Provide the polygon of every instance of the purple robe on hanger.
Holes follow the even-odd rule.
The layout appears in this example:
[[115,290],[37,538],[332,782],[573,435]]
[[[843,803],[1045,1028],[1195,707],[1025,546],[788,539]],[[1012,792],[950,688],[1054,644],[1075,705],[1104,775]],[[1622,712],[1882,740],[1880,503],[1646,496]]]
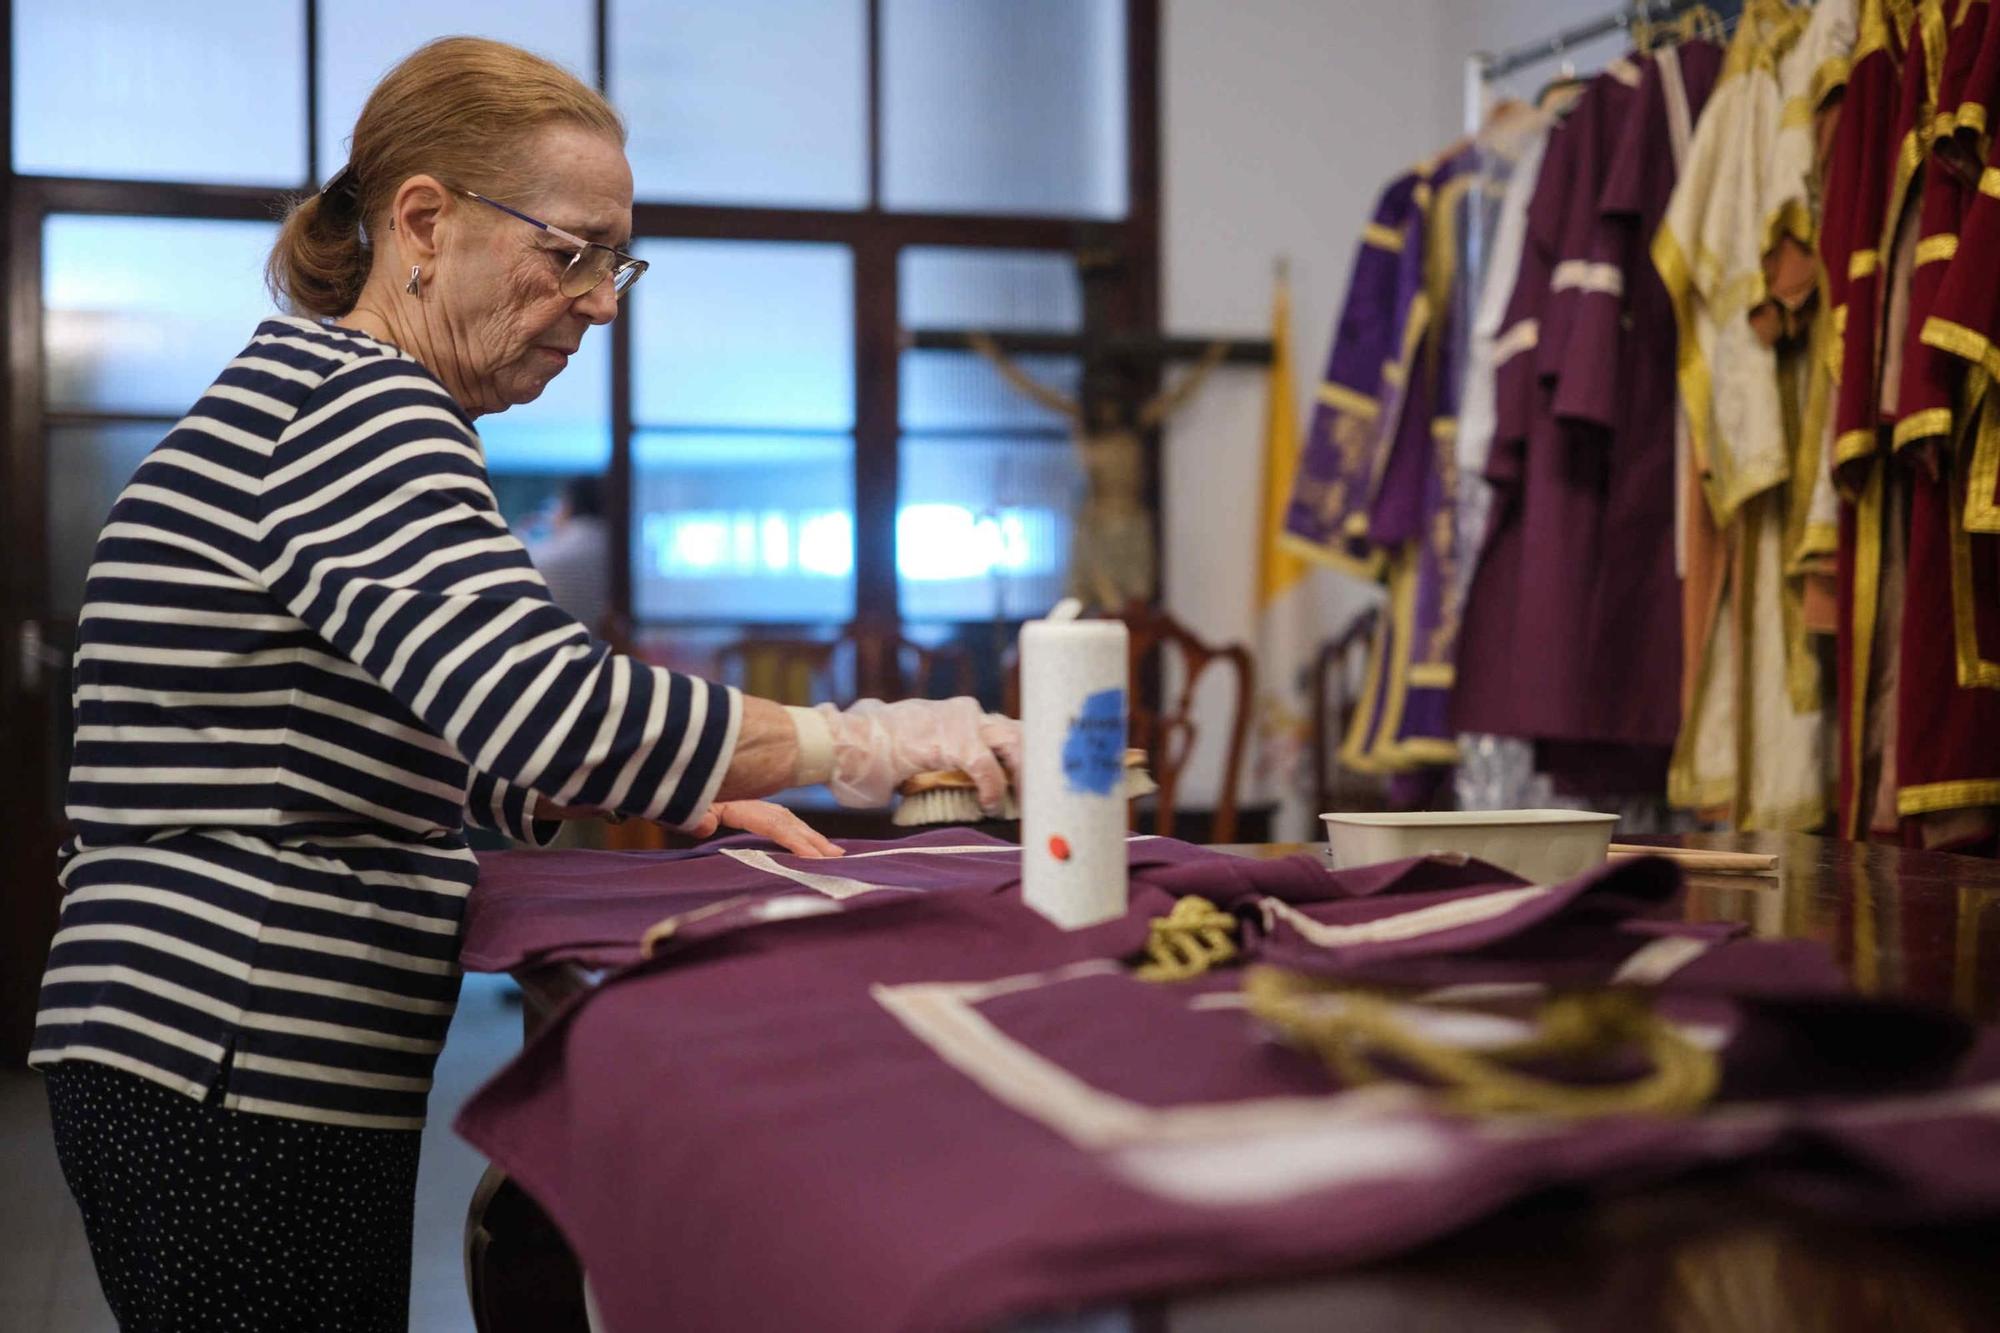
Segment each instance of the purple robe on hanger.
[[1573,303],[1574,320],[1553,409],[1571,428],[1576,447],[1605,450],[1603,524],[1606,535],[1592,580],[1586,617],[1589,726],[1596,740],[1670,750],[1681,722],[1681,602],[1674,552],[1677,327],[1671,299],[1650,257],[1650,244],[1666,213],[1689,137],[1720,71],[1724,50],[1709,41],[1690,41],[1662,51],[1648,63],[1620,130]]
[[1288,545],[1306,557],[1369,580],[1379,575],[1382,562],[1369,537],[1369,519],[1400,416],[1415,344],[1429,321],[1422,290],[1422,218],[1429,187],[1414,170],[1392,181],[1379,198],[1354,260],[1347,294],[1308,431],[1285,524]]
[[1597,78],[1553,134],[1529,218],[1529,237],[1508,322],[1517,352],[1499,371],[1499,425],[1487,472],[1497,491],[1493,526],[1470,594],[1461,644],[1455,719],[1462,729],[1535,739],[1539,764],[1567,790],[1605,795],[1658,794],[1679,722],[1679,615],[1672,551],[1676,331],[1670,303],[1645,251],[1677,178],[1674,121],[1697,117],[1720,69],[1720,48],[1692,41],[1664,55],[1618,61]]
[[1496,378],[1496,428],[1485,474],[1495,494],[1487,540],[1470,590],[1459,647],[1453,722],[1457,730],[1533,739],[1592,740],[1588,718],[1587,623],[1594,569],[1601,556],[1604,452],[1600,446],[1577,451],[1552,410],[1555,390],[1574,317],[1574,290],[1555,285],[1561,266],[1584,255],[1596,224],[1596,204],[1619,126],[1635,93],[1640,71],[1629,61],[1619,61],[1596,77],[1551,135],[1532,203],[1516,286],[1503,324]]
[[[1399,429],[1397,445],[1371,518],[1371,534],[1391,552],[1391,588],[1393,621],[1396,634],[1386,668],[1386,702],[1399,705],[1378,719],[1377,746],[1406,764],[1449,765],[1458,757],[1448,709],[1454,679],[1459,610],[1451,591],[1458,577],[1456,436],[1470,308],[1460,263],[1467,198],[1478,200],[1482,183],[1480,148],[1469,144],[1431,173],[1432,204],[1426,227],[1425,283],[1434,324],[1413,377],[1412,394]],[[1408,583],[1398,588],[1399,572]]]

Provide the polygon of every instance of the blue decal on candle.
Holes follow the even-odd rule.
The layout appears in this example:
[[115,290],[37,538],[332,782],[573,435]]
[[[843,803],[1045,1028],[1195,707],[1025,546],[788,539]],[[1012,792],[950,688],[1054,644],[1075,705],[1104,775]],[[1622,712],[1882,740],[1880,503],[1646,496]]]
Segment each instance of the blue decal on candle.
[[1122,779],[1127,724],[1124,688],[1113,688],[1087,695],[1080,714],[1071,720],[1062,753],[1062,764],[1069,791],[1104,796],[1116,792]]

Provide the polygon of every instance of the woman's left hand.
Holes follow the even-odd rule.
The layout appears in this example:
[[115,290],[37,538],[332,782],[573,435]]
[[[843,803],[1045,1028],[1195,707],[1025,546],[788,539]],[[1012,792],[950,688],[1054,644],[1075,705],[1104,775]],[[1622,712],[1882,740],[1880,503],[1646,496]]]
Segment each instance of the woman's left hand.
[[839,857],[844,850],[814,830],[789,809],[771,802],[752,800],[714,802],[698,823],[687,828],[686,832],[697,839],[710,837],[725,827],[756,834],[777,843],[788,851],[804,857]]

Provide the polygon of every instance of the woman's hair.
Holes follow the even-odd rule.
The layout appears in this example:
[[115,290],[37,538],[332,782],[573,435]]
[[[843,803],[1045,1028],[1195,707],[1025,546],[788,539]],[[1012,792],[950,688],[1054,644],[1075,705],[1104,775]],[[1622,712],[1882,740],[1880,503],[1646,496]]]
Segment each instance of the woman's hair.
[[328,190],[299,199],[290,210],[267,264],[267,282],[280,304],[300,313],[337,316],[353,308],[374,259],[367,228],[386,214],[400,185],[411,176],[428,172],[504,199],[527,188],[522,150],[536,131],[553,124],[572,124],[626,141],[624,123],[602,95],[556,64],[514,46],[481,38],[448,36],[421,47],[388,73],[372,92],[354,128],[345,175],[331,179]]

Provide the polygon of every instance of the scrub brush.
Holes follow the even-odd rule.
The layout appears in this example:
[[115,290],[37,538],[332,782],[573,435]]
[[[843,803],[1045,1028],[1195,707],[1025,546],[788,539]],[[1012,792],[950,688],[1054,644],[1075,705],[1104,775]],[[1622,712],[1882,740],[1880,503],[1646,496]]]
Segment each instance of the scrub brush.
[[[920,773],[906,780],[898,789],[901,800],[891,819],[897,827],[976,823],[987,818],[980,805],[975,782],[960,769]],[[1124,756],[1123,798],[1131,800],[1156,792],[1157,786],[1146,767],[1147,757],[1144,750],[1127,749]],[[1021,817],[1011,787],[1003,798],[1003,807],[998,819],[1015,820]]]

